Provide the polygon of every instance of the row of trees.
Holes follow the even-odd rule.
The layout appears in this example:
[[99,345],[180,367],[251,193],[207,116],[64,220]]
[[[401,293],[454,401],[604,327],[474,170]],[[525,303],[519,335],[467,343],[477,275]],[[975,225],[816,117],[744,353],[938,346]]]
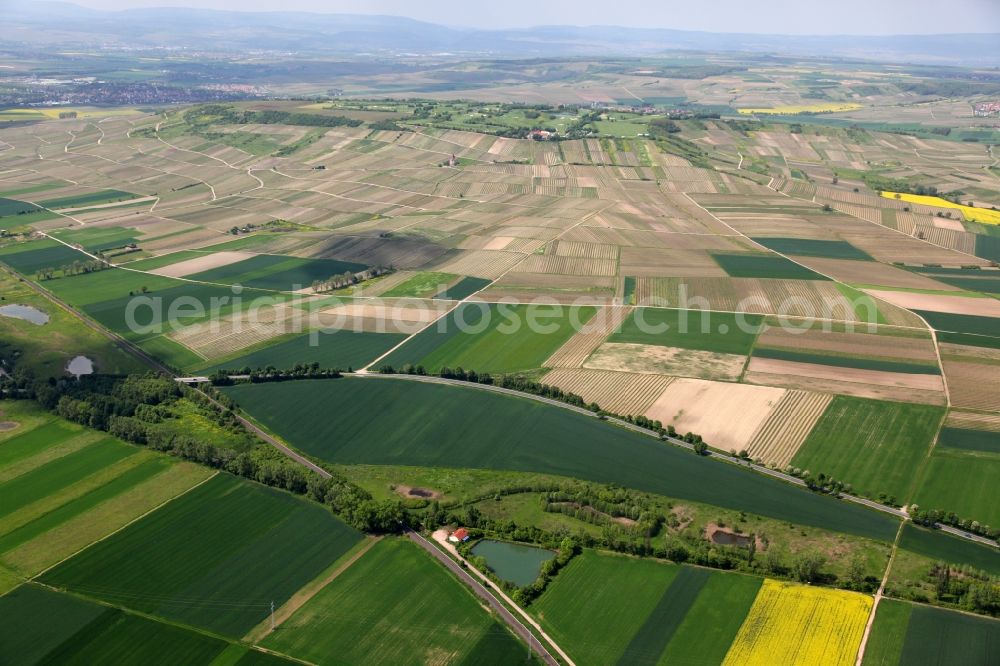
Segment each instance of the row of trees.
[[344,288],[352,286],[373,278],[388,274],[394,271],[393,266],[376,266],[358,272],[346,271],[340,274],[332,276],[324,280],[316,280],[311,285],[314,292],[325,292]]
[[36,273],[37,280],[49,280],[54,279],[58,275],[63,277],[97,272],[105,269],[109,267],[105,260],[100,258],[89,260],[76,260],[69,264],[63,265],[59,267],[47,267],[39,269]]
[[[281,369],[271,366],[253,369],[247,367],[231,370],[219,370],[209,376],[209,380],[213,386],[228,386],[237,383],[269,383],[303,379],[337,379],[343,376],[339,369],[323,368],[317,361],[308,364],[298,363],[289,368]],[[233,379],[234,375],[246,376],[246,379]]]
[[1000,530],[995,529],[976,520],[960,517],[956,513],[933,509],[927,511],[915,504],[910,506],[908,512],[914,523],[925,526],[932,527],[937,523],[941,523],[995,540],[1000,539]]

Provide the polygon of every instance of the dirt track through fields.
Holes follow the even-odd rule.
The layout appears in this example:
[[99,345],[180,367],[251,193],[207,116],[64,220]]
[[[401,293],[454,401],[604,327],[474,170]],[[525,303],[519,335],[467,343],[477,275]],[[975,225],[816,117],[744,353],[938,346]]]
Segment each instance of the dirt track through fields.
[[271,617],[267,618],[255,627],[244,637],[245,642],[258,643],[276,629],[304,605],[362,557],[383,537],[370,535],[355,552],[346,560],[334,565],[333,569],[321,575],[322,577],[309,583],[299,590],[280,607],[275,610],[273,617],[273,627]]

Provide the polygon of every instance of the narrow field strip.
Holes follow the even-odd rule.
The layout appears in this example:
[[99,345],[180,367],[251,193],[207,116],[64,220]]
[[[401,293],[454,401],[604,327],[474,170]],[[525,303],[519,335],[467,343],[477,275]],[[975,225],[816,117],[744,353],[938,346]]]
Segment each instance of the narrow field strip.
[[[0,485],[44,465],[89,446],[102,439],[104,435],[94,432],[81,432],[63,441],[56,439],[48,440],[43,443],[34,439],[25,440],[24,450],[10,456],[7,463],[0,462]],[[11,440],[0,448],[13,447],[22,443],[17,440]]]
[[38,499],[54,492],[58,492],[81,479],[138,453],[140,449],[112,440],[106,440],[60,458],[0,485],[0,520],[24,508]]
[[759,458],[769,463],[774,463],[783,467],[789,464],[816,424],[834,397],[829,394],[795,390],[789,390],[779,403],[777,407],[752,437],[747,447],[747,451],[753,459]]
[[603,409],[614,414],[627,415],[638,415],[644,413],[673,381],[673,377],[651,374],[639,374],[601,370],[561,368],[557,368],[546,374],[543,379],[543,383],[579,395],[588,403],[595,402]]
[[4,553],[64,524],[77,516],[84,514],[104,502],[111,500],[130,489],[151,479],[163,472],[171,465],[171,461],[151,455],[147,456],[134,456],[122,462],[132,463],[126,466],[119,465],[114,471],[114,476],[108,479],[102,479],[101,483],[85,493],[72,499],[60,498],[59,502],[45,502],[35,503],[43,506],[32,506],[18,514],[21,518],[19,527],[10,530],[8,525],[3,525],[0,529],[3,535],[0,539],[0,553]]
[[95,542],[105,537],[168,501],[185,493],[214,474],[211,470],[195,464],[183,462],[174,465],[161,474],[63,523],[58,530],[51,530],[1,555],[0,562],[25,575],[32,576],[54,565]]

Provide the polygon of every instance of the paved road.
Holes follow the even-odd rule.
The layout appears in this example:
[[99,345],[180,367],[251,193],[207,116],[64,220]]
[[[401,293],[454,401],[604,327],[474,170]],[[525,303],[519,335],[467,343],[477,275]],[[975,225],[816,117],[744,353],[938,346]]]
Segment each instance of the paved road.
[[458,564],[421,535],[411,530],[407,530],[408,537],[443,564],[454,574],[471,588],[473,592],[487,603],[516,634],[529,644],[533,652],[541,656],[544,662],[552,666],[559,666],[559,663],[530,631],[495,597],[485,588],[483,583],[479,582]]

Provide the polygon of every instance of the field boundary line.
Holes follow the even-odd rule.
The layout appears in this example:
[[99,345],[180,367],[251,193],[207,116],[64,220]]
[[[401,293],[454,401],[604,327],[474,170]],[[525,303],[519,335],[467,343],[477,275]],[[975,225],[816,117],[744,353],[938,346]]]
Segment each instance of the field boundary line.
[[[119,527],[119,528],[79,549],[68,556],[44,569],[28,579],[29,581],[44,584],[36,580],[41,576],[83,552],[84,551],[126,529],[132,525],[177,499],[185,495],[218,476],[221,472],[215,469],[214,472],[198,483],[190,487],[174,496],[169,498]],[[195,464],[199,467],[204,467],[204,465]]]
[[271,618],[266,618],[244,636],[243,640],[255,645],[272,633],[274,629],[279,627],[296,612],[352,566],[383,538],[381,535],[366,535],[346,561],[340,558],[332,565],[332,570],[323,571],[316,579],[307,583],[290,597],[284,604],[275,610],[273,628],[271,624]]
[[897,552],[904,528],[907,522],[903,520],[898,528],[896,537],[892,545],[890,552],[890,556],[883,576],[878,589],[873,598],[873,602],[861,641],[859,645],[855,666],[862,666],[865,652],[870,635],[876,616],[879,604],[884,594],[885,587],[890,575],[895,556]]
[[186,624],[168,618],[138,610],[130,607],[117,604],[70,589],[64,589],[39,581],[32,580],[26,583],[38,586],[56,593],[78,598],[102,607],[115,609],[125,614],[145,619],[162,625],[175,627],[222,641],[229,645],[238,645],[259,652],[267,653],[282,657],[294,662],[315,666],[311,663],[300,658],[246,643],[238,639],[212,632],[200,626]]

